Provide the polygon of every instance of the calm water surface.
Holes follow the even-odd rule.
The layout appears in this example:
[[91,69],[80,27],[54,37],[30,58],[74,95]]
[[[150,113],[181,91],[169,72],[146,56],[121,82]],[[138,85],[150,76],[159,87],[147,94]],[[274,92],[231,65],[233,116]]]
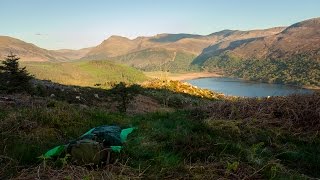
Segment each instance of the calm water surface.
[[200,88],[210,89],[211,90],[222,93],[226,95],[238,96],[253,97],[279,96],[285,96],[291,94],[301,94],[312,93],[313,91],[311,90],[285,85],[254,82],[250,82],[238,79],[232,78],[221,78],[204,78],[189,80],[185,81],[191,84]]

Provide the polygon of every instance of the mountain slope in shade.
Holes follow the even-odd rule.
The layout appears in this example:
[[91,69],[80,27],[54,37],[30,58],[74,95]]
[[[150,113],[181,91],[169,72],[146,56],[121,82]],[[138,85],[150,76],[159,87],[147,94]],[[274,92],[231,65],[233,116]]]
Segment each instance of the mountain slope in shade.
[[295,24],[284,29],[281,33],[277,33],[273,35],[262,37],[256,37],[240,40],[230,40],[218,43],[207,48],[195,59],[194,64],[200,64],[202,63],[211,57],[217,56],[221,54],[226,53],[234,57],[245,59],[256,58],[256,59],[279,58],[284,58],[284,59],[303,54],[313,58],[314,59],[320,59],[320,18],[316,18],[304,21]]
[[38,47],[30,43],[27,43],[18,39],[6,36],[0,36],[0,59],[3,59],[11,52],[18,55],[21,59],[21,61],[64,61],[68,60],[68,58],[58,53],[44,49]]

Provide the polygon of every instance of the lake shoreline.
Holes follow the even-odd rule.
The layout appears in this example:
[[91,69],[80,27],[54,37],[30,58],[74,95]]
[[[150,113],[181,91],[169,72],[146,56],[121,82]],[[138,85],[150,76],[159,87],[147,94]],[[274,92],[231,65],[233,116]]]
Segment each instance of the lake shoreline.
[[165,79],[179,81],[191,80],[195,79],[204,78],[223,77],[224,77],[223,75],[219,73],[209,72],[203,72],[185,73],[174,73],[156,72],[145,72],[144,74],[149,77],[152,78],[161,79]]
[[301,88],[307,89],[311,90],[320,91],[320,87],[314,86],[301,86]]
[[172,80],[176,80],[180,81],[191,80],[202,78],[206,78],[221,77],[225,77],[222,75],[217,73],[201,72],[199,73],[194,73],[180,74],[176,76],[174,76],[168,77]]
[[311,94],[316,91],[308,89],[305,89],[301,87],[287,85],[267,83],[254,81],[248,81],[243,79],[228,77],[221,78],[204,78],[192,80],[185,81],[197,87],[211,90],[212,91],[222,93],[228,96],[249,97],[258,97],[279,96],[286,96],[292,94]]
[[[193,80],[203,78],[212,78],[221,77],[219,78],[225,77],[230,78],[234,78],[245,81],[257,83],[275,84],[277,83],[272,83],[257,81],[253,81],[242,78],[234,77],[230,76],[226,76],[220,72],[221,73],[215,72],[204,72],[184,73],[173,73],[167,72],[169,73],[161,72],[145,72],[144,74],[149,77],[151,78],[164,79],[172,80],[181,81]],[[320,91],[320,87],[314,86],[300,86],[289,84],[282,84],[280,85],[285,85],[295,87],[311,90],[318,91]]]
[[[272,83],[265,81],[255,81],[242,78],[230,76],[230,77],[227,78],[233,78],[238,79],[249,82],[258,83],[274,84],[284,85],[293,87],[305,89],[309,90],[320,91],[320,87],[316,86],[305,86],[307,85],[302,86],[290,84],[273,83]],[[228,76],[223,76],[226,77]]]

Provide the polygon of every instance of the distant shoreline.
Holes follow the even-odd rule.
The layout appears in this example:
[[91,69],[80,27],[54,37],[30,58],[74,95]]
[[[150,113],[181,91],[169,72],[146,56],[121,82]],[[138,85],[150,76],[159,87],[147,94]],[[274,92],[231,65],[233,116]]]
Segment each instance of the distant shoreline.
[[186,73],[174,73],[156,72],[145,72],[145,75],[151,78],[166,79],[171,80],[182,81],[196,79],[202,78],[219,77],[223,77],[223,75],[218,73],[210,72],[204,72]]
[[319,92],[320,92],[320,87],[316,86],[301,86],[302,88],[312,90]]
[[[179,81],[183,81],[197,79],[202,78],[225,77],[224,75],[216,72],[204,72],[186,73],[173,73],[167,72],[169,73],[162,72],[156,71],[158,72],[144,72],[144,73],[147,77],[161,79],[175,80]],[[317,92],[320,91],[320,87],[312,86],[295,86],[300,88],[307,89],[317,91]],[[285,84],[283,85],[293,86],[295,85],[292,85]],[[246,79],[238,78],[244,80]],[[266,81],[265,83],[267,83]]]

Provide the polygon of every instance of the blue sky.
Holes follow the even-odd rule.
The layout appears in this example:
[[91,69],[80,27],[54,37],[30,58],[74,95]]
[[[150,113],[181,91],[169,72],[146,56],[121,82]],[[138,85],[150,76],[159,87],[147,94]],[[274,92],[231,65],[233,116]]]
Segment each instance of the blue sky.
[[148,36],[163,33],[183,33],[208,34],[225,29],[236,29],[243,30],[267,28],[277,26],[287,26],[296,22],[315,17],[320,17],[320,0],[156,0],[42,0],[0,0],[0,35],[5,35],[15,37],[38,46],[49,49],[59,49],[63,48],[76,49],[98,45],[105,39],[112,35],[119,35],[131,38],[139,36]]

